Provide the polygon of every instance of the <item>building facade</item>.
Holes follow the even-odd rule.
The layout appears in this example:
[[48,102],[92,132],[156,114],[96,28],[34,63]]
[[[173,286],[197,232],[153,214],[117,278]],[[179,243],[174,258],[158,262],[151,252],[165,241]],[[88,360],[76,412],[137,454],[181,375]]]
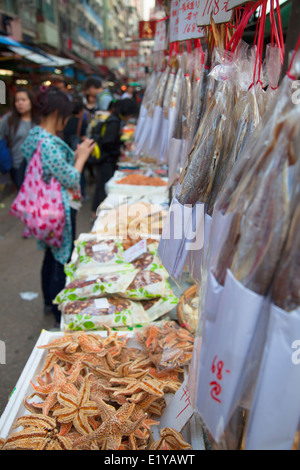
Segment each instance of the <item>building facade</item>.
[[87,73],[89,66],[93,69],[100,65],[113,66],[118,66],[120,62],[112,61],[95,60],[95,51],[103,49],[118,49],[126,47],[126,38],[138,34],[138,24],[139,18],[136,0],[0,0],[0,34],[9,36],[20,42],[38,46],[46,52],[67,57],[78,59],[82,66],[87,62],[87,67],[83,67]]

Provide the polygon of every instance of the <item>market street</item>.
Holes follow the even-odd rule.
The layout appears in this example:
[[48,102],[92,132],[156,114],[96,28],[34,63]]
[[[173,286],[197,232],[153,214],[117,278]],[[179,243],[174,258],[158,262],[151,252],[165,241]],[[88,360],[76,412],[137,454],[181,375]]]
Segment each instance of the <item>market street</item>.
[[[54,325],[54,317],[43,315],[43,302],[40,283],[40,272],[44,253],[37,249],[36,239],[22,239],[23,225],[19,220],[9,214],[9,210],[16,193],[3,200],[0,206],[0,253],[1,265],[0,284],[1,288],[0,307],[0,341],[4,341],[6,352],[6,364],[0,364],[0,415],[2,414],[7,403],[8,399],[16,384],[40,334],[43,329],[52,329]],[[83,203],[82,209],[78,212],[77,225],[77,234],[91,230],[90,215],[90,200]],[[28,292],[38,293],[38,297],[33,300],[23,300],[19,294]],[[92,188],[88,186],[88,191],[92,192]]]

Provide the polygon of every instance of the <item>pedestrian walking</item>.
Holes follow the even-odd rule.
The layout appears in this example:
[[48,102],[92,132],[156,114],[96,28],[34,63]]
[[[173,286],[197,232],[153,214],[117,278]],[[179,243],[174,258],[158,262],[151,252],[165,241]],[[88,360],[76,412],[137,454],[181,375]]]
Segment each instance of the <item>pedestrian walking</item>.
[[121,132],[122,124],[129,120],[137,114],[137,103],[131,99],[124,99],[117,102],[111,114],[103,124],[102,124],[99,137],[96,139],[100,150],[100,155],[99,162],[96,166],[96,185],[92,205],[92,218],[96,218],[96,212],[99,205],[106,197],[105,185],[107,181],[113,177],[121,151]]
[[44,313],[54,313],[57,326],[59,324],[61,315],[56,305],[51,304],[56,296],[65,286],[65,280],[64,265],[70,260],[73,248],[73,244],[76,234],[76,212],[78,208],[78,201],[76,195],[80,194],[80,177],[86,161],[94,147],[92,140],[87,139],[78,146],[75,152],[61,139],[57,136],[57,132],[62,132],[72,111],[72,105],[65,93],[51,87],[42,90],[37,97],[41,118],[40,124],[31,130],[22,148],[28,164],[39,146],[42,167],[43,179],[48,185],[52,176],[60,183],[62,200],[65,214],[65,222],[63,232],[62,243],[60,247],[51,247],[38,240],[38,246],[45,251],[41,274],[42,289],[44,300]]
[[[72,114],[67,123],[63,131],[63,139],[69,146],[74,151],[76,151],[78,145],[86,139],[87,135],[87,123],[84,117],[84,106],[83,102],[81,98],[76,98],[73,102],[73,109]],[[85,199],[86,197],[85,189],[86,185],[85,175],[83,169],[81,176],[81,186],[82,198]]]
[[21,148],[30,131],[39,121],[38,113],[34,95],[27,89],[19,89],[15,95],[12,110],[3,117],[0,126],[0,139],[6,139],[12,156],[11,180],[19,190],[23,182],[26,168],[26,163]]

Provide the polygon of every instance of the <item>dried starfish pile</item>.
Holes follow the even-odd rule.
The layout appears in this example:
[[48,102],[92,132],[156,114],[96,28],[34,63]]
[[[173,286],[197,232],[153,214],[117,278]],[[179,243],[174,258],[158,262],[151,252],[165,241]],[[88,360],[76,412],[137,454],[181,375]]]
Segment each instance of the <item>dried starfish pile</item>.
[[108,328],[106,338],[92,333],[88,334],[80,331],[65,335],[40,348],[47,350],[47,355],[42,371],[36,378],[36,383],[32,382],[33,395],[24,398],[24,406],[30,414],[20,417],[13,426],[14,432],[8,436],[6,440],[0,440],[0,450],[16,449],[45,450],[70,450],[74,449],[97,450],[142,450],[151,448],[165,449],[169,444],[173,450],[191,448],[176,431],[166,428],[162,431],[161,437],[158,442],[153,441],[150,426],[159,424],[155,419],[160,417],[165,407],[164,393],[176,393],[181,384],[183,370],[178,367],[161,371],[156,368],[151,359],[148,351],[128,346],[128,337],[119,335]]
[[172,369],[175,367],[181,367],[186,364],[188,364],[192,357],[194,342],[194,336],[187,330],[178,326],[174,321],[164,321],[162,322],[154,323],[144,328],[136,334],[139,341],[149,351],[149,357],[158,369]]

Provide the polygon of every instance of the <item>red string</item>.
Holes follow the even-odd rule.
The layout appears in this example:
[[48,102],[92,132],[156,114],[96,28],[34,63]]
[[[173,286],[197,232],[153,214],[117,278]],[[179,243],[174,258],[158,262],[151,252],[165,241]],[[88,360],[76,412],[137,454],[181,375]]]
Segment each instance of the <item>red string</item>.
[[195,48],[199,48],[200,50],[201,55],[202,59],[202,62],[204,65],[205,61],[205,56],[202,46],[201,39],[199,38],[194,40],[194,46]]
[[[281,42],[278,31],[277,26],[276,18],[275,17],[274,4],[274,0],[271,0],[271,9],[270,13],[271,27],[273,39],[274,39],[274,35],[275,37],[276,43],[279,49],[280,55],[281,63],[283,66],[284,58],[283,50],[284,48],[284,44],[281,44]],[[274,45],[274,42],[271,44]]]
[[279,0],[276,0],[276,9],[278,20],[279,30],[280,40],[282,47],[283,50],[284,48],[284,41],[283,30],[282,23],[281,12],[280,7]]
[[236,52],[235,51],[244,33],[244,31],[251,17],[255,12],[259,6],[263,3],[264,0],[260,0],[254,4],[253,3],[247,4],[245,5],[243,16],[240,22],[240,23],[231,39],[227,45],[227,51],[228,49],[229,51],[232,46],[232,52]]
[[[262,14],[260,28],[258,42],[257,55],[257,59],[260,58],[259,69],[258,82],[256,83],[262,83],[260,79],[261,75],[262,63],[262,59],[264,43],[264,39],[265,27],[266,18],[267,12],[266,14],[267,6],[267,2],[265,2],[262,6]],[[255,78],[255,74],[256,70],[254,73]]]

